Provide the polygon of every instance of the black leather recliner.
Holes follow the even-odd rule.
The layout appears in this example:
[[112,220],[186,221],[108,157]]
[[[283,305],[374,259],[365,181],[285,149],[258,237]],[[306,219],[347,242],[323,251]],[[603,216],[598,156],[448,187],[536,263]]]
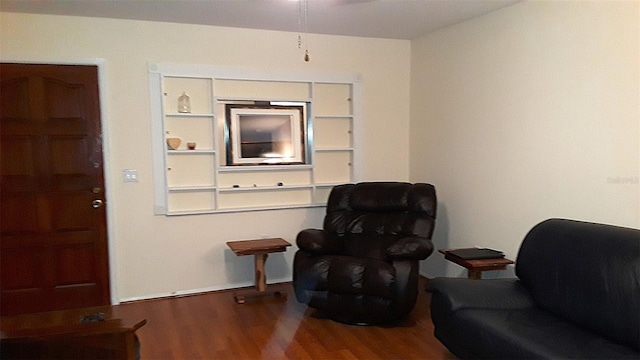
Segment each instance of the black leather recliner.
[[420,183],[371,182],[365,183],[340,185],[333,188],[329,197],[323,229],[305,229],[297,235],[298,250],[295,255],[293,271],[293,286],[298,301],[323,311],[327,316],[336,321],[353,324],[378,324],[394,322],[406,316],[414,307],[418,294],[419,261],[428,257],[434,251],[431,239],[434,228],[437,202],[434,185]]

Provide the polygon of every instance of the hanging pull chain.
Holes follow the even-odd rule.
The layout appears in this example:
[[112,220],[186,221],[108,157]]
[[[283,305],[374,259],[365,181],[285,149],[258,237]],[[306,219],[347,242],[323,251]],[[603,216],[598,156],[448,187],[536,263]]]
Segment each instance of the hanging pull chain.
[[[308,48],[308,0],[298,0],[298,49],[302,49],[304,43],[305,52],[304,57],[304,62],[309,62],[310,58]],[[303,33],[304,35],[304,40],[303,37]]]
[[305,54],[304,58],[305,62],[309,62],[310,60],[308,48],[308,12],[309,0],[303,0],[304,2],[304,23],[305,43]]

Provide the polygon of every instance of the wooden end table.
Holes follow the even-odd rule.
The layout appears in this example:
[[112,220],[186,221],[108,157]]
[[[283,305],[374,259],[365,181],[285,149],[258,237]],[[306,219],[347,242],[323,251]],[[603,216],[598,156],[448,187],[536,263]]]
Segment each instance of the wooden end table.
[[482,278],[482,271],[501,270],[505,270],[507,265],[514,264],[514,261],[509,259],[503,258],[481,259],[466,260],[448,253],[454,249],[440,249],[439,252],[445,255],[445,259],[455,263],[468,269],[468,278],[477,280]]
[[[234,299],[239,304],[245,303],[245,298],[265,295],[270,294],[266,292],[266,281],[265,264],[269,253],[284,252],[291,244],[283,239],[279,238],[270,238],[266,239],[247,240],[237,241],[230,241],[226,243],[234,253],[239,256],[250,255],[254,255],[255,285],[255,290],[234,292]],[[273,293],[277,298],[282,295],[278,290]]]

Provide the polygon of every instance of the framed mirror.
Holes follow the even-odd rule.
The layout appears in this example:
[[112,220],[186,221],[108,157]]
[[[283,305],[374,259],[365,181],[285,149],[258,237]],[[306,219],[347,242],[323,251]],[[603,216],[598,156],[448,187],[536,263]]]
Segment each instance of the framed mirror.
[[251,165],[298,165],[307,163],[306,155],[307,137],[305,112],[306,104],[282,105],[269,103],[252,105],[240,104],[225,104],[226,121],[225,126],[226,160],[226,166]]

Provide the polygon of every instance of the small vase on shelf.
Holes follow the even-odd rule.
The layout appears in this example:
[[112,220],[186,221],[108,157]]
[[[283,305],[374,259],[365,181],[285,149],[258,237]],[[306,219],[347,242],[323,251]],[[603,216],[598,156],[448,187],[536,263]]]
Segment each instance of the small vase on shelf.
[[182,92],[182,93],[178,98],[178,112],[181,113],[190,113],[191,111],[190,98],[186,93],[187,92]]

